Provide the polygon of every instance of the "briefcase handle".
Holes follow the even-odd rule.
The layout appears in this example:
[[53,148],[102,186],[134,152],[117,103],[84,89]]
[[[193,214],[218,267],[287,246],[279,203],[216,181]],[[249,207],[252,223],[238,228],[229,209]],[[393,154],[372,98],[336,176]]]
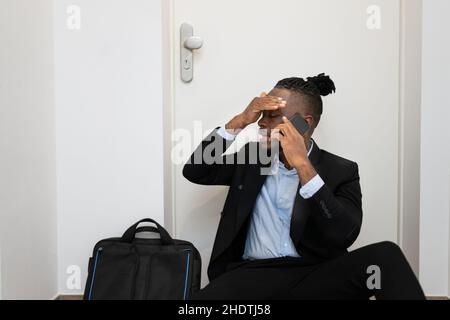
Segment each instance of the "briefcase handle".
[[159,235],[159,231],[158,228],[151,226],[142,226],[144,227],[140,227],[136,228],[135,235],[139,233],[148,232],[154,233],[158,233]]
[[136,233],[139,232],[138,228],[138,225],[144,222],[152,223],[156,225],[155,232],[159,233],[162,244],[166,245],[170,245],[174,243],[173,239],[172,238],[166,230],[154,220],[150,218],[146,218],[139,221],[126,230],[122,237],[122,240],[126,242],[130,242],[131,243],[135,238]]

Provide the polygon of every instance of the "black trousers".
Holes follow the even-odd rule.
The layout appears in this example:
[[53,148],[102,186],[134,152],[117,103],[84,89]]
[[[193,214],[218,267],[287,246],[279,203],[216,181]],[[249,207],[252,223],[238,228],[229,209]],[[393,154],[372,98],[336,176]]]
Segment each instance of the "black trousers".
[[213,300],[274,300],[281,299],[292,300],[340,300],[344,299],[359,300],[367,300],[374,295],[377,300],[425,300],[423,290],[401,250],[396,244],[389,242],[383,242],[364,247],[334,259],[317,265],[309,266],[302,265],[301,258],[282,258],[252,261],[248,261],[238,264],[193,295],[190,299]]

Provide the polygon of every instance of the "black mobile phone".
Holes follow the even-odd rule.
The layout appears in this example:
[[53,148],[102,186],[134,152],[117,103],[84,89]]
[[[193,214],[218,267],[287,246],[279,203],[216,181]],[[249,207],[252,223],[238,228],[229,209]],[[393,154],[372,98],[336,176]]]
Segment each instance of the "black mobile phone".
[[290,120],[291,122],[294,126],[299,132],[302,136],[309,130],[309,126],[307,122],[298,114],[295,114]]

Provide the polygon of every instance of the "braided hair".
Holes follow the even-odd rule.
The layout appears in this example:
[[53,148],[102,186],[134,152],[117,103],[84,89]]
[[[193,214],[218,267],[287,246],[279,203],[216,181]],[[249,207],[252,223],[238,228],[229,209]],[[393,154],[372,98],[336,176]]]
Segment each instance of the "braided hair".
[[286,89],[302,95],[311,109],[311,112],[317,125],[323,112],[323,104],[321,96],[326,96],[335,92],[336,90],[334,83],[329,76],[328,76],[323,73],[313,77],[308,77],[305,81],[303,78],[293,77],[284,79],[278,82],[275,88],[280,89]]

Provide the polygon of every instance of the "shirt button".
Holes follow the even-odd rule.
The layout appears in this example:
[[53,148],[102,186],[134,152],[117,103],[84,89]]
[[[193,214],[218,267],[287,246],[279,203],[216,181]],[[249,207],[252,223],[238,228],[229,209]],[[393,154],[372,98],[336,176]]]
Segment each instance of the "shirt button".
[[243,188],[243,185],[239,185],[238,188],[240,190],[244,189]]

